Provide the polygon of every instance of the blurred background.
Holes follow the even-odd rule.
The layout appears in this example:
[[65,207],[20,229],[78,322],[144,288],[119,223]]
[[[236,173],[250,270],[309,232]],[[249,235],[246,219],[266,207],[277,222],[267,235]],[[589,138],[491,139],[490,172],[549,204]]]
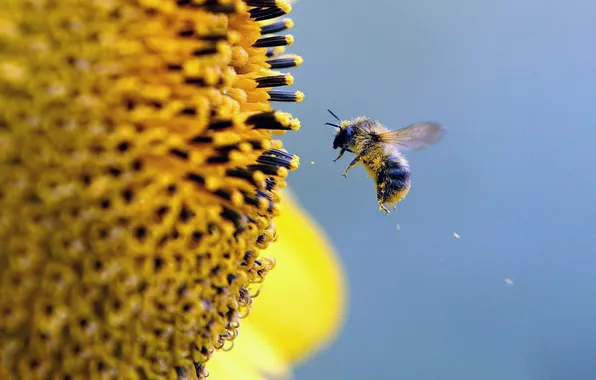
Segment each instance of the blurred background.
[[[491,1],[465,0],[372,0],[365,2],[353,0],[301,0],[293,9],[295,45],[289,50],[305,57],[305,65],[291,72],[307,98],[302,104],[282,107],[301,119],[302,130],[284,136],[286,147],[301,157],[301,170],[292,174],[293,189],[303,205],[320,223],[340,253],[348,275],[350,300],[345,327],[334,344],[297,369],[297,379],[534,380],[596,380],[596,248],[596,170],[594,166],[596,134],[596,1],[509,0]],[[413,187],[407,197],[389,217],[378,210],[373,182],[359,165],[345,179],[341,174],[353,157],[350,153],[334,164],[338,151],[332,150],[333,129],[322,125],[331,120],[327,107],[344,119],[365,115],[396,129],[424,119],[443,122],[450,130],[444,141],[426,150],[406,153],[413,171]]]

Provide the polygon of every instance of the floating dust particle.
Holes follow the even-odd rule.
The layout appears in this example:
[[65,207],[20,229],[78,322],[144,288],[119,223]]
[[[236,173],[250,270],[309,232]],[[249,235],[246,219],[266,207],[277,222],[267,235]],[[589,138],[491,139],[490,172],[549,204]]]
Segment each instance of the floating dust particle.
[[505,278],[504,281],[506,284],[511,286],[515,285],[514,281],[510,278]]
[[311,164],[314,165],[315,163],[315,161],[311,161]]
[[399,231],[400,231],[401,228],[399,224],[396,225],[396,230]]
[[460,238],[460,235],[455,232],[454,231],[453,236],[458,239]]

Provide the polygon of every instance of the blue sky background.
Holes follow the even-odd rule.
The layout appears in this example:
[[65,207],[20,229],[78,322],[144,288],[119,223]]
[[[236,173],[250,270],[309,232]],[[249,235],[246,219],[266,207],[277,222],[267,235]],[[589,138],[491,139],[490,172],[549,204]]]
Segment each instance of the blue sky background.
[[[301,156],[302,167],[290,177],[293,189],[306,209],[321,223],[342,256],[350,284],[350,304],[343,333],[333,345],[297,369],[297,379],[534,380],[596,380],[596,248],[596,170],[594,166],[596,134],[596,2],[590,0],[410,1],[300,0],[293,10],[295,45],[289,50],[305,57],[305,65],[292,71],[298,88],[308,95],[302,104],[280,107],[300,118],[303,129],[284,138],[287,148]],[[340,175],[353,157],[349,154],[333,165],[332,130],[322,124],[330,120],[327,107],[346,119],[366,114],[394,129],[429,118],[443,123],[451,129],[443,142],[426,150],[407,154],[413,173],[413,186],[408,196],[389,217],[377,209],[373,183],[359,166],[345,178]],[[516,283],[508,286],[503,279],[510,278]]]

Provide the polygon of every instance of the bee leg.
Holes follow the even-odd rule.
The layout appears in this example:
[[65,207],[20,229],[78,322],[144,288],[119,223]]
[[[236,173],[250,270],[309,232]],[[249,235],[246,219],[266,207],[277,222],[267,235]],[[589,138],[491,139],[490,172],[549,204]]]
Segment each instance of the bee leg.
[[347,176],[348,171],[359,163],[360,157],[361,156],[357,156],[357,157],[353,159],[349,165],[345,170],[343,174],[344,177],[348,177]]
[[335,160],[332,161],[335,162],[340,159],[343,155],[345,152],[347,150],[342,148],[338,156]]
[[383,203],[379,202],[379,208],[380,210],[385,212],[386,214],[390,214],[390,213],[389,209],[386,208]]

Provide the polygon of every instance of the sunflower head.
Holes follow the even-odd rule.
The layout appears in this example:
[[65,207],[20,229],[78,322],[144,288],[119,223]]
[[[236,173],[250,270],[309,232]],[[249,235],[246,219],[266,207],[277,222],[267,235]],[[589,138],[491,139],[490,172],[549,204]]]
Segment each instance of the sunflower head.
[[250,309],[256,289],[276,263],[260,254],[276,236],[272,219],[278,214],[279,192],[289,171],[297,168],[299,158],[285,151],[273,135],[300,128],[298,120],[273,108],[271,102],[302,101],[303,93],[274,89],[294,83],[292,75],[274,71],[299,65],[301,57],[280,55],[293,38],[280,33],[292,26],[291,19],[276,20],[290,11],[291,7],[281,0],[5,0],[0,10],[0,259],[0,372],[3,378],[158,378],[205,377],[205,365],[214,350],[231,348],[240,320]]

